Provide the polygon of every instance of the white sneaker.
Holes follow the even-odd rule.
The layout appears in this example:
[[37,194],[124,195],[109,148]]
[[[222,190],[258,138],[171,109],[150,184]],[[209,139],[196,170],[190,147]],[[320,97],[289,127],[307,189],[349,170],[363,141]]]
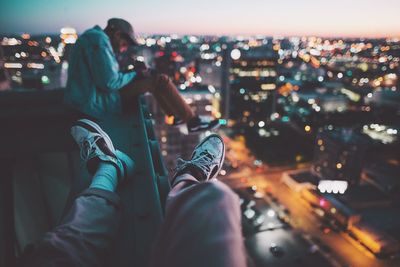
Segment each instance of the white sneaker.
[[71,134],[80,148],[80,154],[82,159],[86,162],[89,173],[93,175],[95,173],[100,162],[107,162],[112,164],[117,168],[119,180],[122,180],[128,177],[132,174],[134,167],[134,163],[132,159],[122,152],[115,149],[109,136],[103,131],[99,125],[94,122],[87,119],[79,119],[71,128]]
[[194,169],[196,173],[199,173],[200,177],[194,177],[201,181],[207,181],[216,177],[222,167],[225,155],[225,147],[224,143],[222,139],[218,134],[212,134],[202,140],[195,148],[192,155],[191,160],[187,161],[180,158],[178,159],[176,168],[174,178],[183,173],[188,169]]

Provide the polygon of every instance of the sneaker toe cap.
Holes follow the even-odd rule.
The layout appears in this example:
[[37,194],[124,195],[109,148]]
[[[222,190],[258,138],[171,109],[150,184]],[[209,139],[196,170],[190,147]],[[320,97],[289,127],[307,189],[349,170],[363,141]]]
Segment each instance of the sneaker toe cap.
[[220,137],[214,136],[209,139],[209,146],[213,151],[217,152],[221,152],[224,148],[224,144]]

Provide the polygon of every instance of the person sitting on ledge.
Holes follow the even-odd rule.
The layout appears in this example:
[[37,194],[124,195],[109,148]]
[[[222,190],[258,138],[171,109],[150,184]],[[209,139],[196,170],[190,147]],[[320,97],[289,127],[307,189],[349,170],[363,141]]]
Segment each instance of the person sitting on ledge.
[[115,54],[125,52],[129,46],[137,44],[135,38],[133,28],[129,22],[119,18],[108,19],[108,24],[104,30],[97,26],[86,31],[81,35],[76,43],[69,60],[68,77],[64,100],[67,106],[78,112],[78,117],[96,119],[100,119],[106,116],[121,113],[126,100],[147,92],[151,92],[164,112],[169,116],[174,116],[173,125],[186,123],[189,132],[201,131],[216,128],[219,124],[218,120],[205,121],[195,114],[180,94],[176,87],[167,75],[160,74],[153,70],[146,69],[125,73],[121,72]]
[[[153,246],[149,261],[149,267],[246,267],[247,262],[241,227],[241,216],[239,198],[228,186],[215,179],[223,165],[225,153],[225,146],[221,137],[215,134],[211,134],[200,142],[194,150],[190,160],[178,159],[175,173],[170,179],[171,188],[166,203],[165,217]],[[103,266],[117,234],[120,220],[120,197],[115,193],[117,186],[127,179],[133,179],[134,161],[124,153],[115,149],[109,136],[95,122],[85,119],[80,119],[72,126],[71,133],[80,148],[82,158],[86,163],[89,173],[93,175],[90,186],[76,198],[68,213],[59,226],[44,235],[42,239],[25,251],[17,265],[23,267],[78,266]]]

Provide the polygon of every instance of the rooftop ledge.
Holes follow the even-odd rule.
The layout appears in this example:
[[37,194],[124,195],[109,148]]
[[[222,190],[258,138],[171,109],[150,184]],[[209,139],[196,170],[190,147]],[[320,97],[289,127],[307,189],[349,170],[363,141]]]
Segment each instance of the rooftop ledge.
[[[16,91],[0,92],[0,229],[2,238],[0,238],[0,267],[14,265],[15,257],[26,244],[38,238],[46,231],[57,225],[76,195],[89,185],[90,178],[79,156],[78,148],[70,135],[69,125],[73,119],[72,114],[62,105],[64,89],[50,91],[20,92]],[[169,188],[166,169],[163,162],[148,110],[142,97],[133,100],[129,110],[122,116],[108,119],[98,122],[112,139],[116,148],[128,154],[135,160],[137,168],[133,177],[119,191],[122,201],[122,221],[117,241],[113,247],[108,266],[146,266],[149,258],[151,246],[163,217],[163,208]]]

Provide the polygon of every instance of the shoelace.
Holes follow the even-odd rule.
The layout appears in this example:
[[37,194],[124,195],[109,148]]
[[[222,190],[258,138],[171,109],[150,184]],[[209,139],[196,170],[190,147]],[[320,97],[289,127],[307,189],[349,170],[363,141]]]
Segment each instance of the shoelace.
[[179,158],[177,166],[178,165],[175,169],[175,173],[185,165],[190,164],[194,165],[201,169],[203,172],[207,177],[208,178],[207,174],[212,171],[212,166],[210,166],[210,164],[215,158],[215,156],[211,154],[208,150],[205,150],[200,153],[200,156],[194,159],[187,161],[180,159]]
[[85,139],[81,144],[82,149],[80,151],[80,156],[83,160],[87,161],[89,159],[93,157],[96,150],[95,143],[103,136],[99,135],[97,135],[91,140]]

